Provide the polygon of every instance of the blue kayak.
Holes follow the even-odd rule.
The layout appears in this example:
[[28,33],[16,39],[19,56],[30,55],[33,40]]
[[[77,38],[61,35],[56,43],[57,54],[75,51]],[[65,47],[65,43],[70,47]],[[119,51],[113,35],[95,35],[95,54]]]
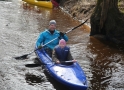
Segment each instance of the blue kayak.
[[39,50],[36,50],[37,57],[38,57],[40,62],[45,64],[45,68],[50,75],[56,80],[61,83],[65,85],[69,88],[71,89],[69,90],[87,90],[87,86],[88,88],[87,83],[86,77],[84,73],[84,72],[78,63],[79,62],[72,63],[74,64],[69,65],[55,64],[45,51],[43,48]]

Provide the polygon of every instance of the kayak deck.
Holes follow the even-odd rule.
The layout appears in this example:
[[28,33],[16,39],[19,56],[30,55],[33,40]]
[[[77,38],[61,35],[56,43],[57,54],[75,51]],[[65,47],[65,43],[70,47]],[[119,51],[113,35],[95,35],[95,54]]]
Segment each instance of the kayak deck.
[[[77,85],[85,85],[85,83],[86,81],[85,81],[85,77],[83,78],[80,75],[78,75],[78,73],[74,72],[77,71],[76,69],[78,69],[78,68],[74,67],[74,65],[71,66],[61,67],[61,66],[55,66],[50,69],[55,72],[54,72],[59,78],[61,78],[66,81]],[[72,68],[74,68],[72,69]],[[74,70],[75,69],[75,70]],[[79,76],[79,77],[78,77]]]

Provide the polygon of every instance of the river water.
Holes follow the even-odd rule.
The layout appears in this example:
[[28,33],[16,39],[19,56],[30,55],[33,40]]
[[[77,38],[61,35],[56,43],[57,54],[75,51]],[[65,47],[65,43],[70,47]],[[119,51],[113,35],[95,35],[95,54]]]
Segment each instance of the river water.
[[[47,74],[42,67],[35,67],[31,68],[24,66],[27,64],[31,64],[33,63],[35,58],[36,58],[35,54],[30,55],[28,59],[22,60],[16,60],[12,57],[23,55],[28,53],[34,50],[35,43],[40,32],[47,28],[50,20],[55,19],[57,22],[57,29],[63,32],[65,32],[80,24],[79,22],[73,19],[67,14],[60,9],[56,9],[38,8],[30,5],[30,6],[24,4],[18,0],[2,0],[4,1],[0,1],[0,13],[1,11],[0,18],[1,23],[0,32],[0,90],[69,90],[64,86],[60,84],[53,79],[48,75]],[[101,38],[97,38],[91,37],[89,35],[89,29],[86,29],[86,25],[81,27],[67,34],[69,38],[69,40],[67,44],[71,47],[71,52],[74,58],[78,61],[85,73],[87,77],[89,89],[87,90],[124,90],[124,50],[123,45],[115,45],[112,43]]]

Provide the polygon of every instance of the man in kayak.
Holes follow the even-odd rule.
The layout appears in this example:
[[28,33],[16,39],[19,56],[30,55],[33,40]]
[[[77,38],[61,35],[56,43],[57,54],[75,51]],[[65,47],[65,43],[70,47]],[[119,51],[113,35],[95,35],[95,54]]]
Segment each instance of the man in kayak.
[[[63,33],[58,31],[57,29],[56,31],[56,21],[55,20],[51,20],[49,23],[49,28],[42,32],[40,34],[37,40],[36,45],[39,49],[40,47],[41,49],[42,45],[46,45],[43,47],[49,56],[52,57],[52,52],[55,46],[59,44],[59,40],[61,39],[65,39],[63,40],[68,41],[68,37]],[[51,42],[50,42],[52,39],[53,41]],[[55,38],[57,38],[56,40]],[[54,39],[55,39],[55,40],[53,40]]]
[[52,57],[53,61],[54,61],[59,64],[59,63],[66,64],[65,60],[66,61],[68,61],[72,60],[72,61],[68,63],[73,64],[71,63],[76,62],[76,60],[74,60],[70,52],[70,47],[68,46],[66,46],[66,41],[63,39],[62,38],[59,42],[59,46],[58,44],[54,49],[53,54],[53,59]]

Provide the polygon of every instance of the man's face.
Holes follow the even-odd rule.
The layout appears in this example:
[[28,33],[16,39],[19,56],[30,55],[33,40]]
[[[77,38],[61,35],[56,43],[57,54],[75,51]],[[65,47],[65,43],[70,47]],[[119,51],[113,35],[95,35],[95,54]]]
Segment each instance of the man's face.
[[54,24],[50,24],[49,26],[49,30],[54,31],[56,29],[56,25]]

